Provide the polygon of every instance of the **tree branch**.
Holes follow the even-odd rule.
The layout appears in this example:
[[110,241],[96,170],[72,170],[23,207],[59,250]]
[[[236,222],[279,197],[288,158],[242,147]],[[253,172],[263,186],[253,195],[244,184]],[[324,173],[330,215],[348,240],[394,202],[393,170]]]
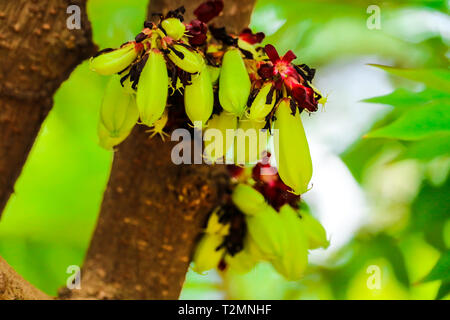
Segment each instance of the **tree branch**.
[[[220,202],[224,186],[228,185],[228,177],[223,166],[189,165],[174,165],[171,159],[171,153],[174,143],[163,142],[158,138],[149,139],[145,129],[139,125],[125,142],[119,146],[115,156],[110,179],[104,198],[96,229],[90,245],[81,275],[82,287],[81,291],[62,292],[62,296],[74,298],[125,299],[178,299],[197,238],[206,221],[207,215]],[[228,0],[222,21],[227,21],[230,30],[239,30],[248,24],[254,1],[246,1]],[[203,0],[187,1],[151,0],[149,12],[167,11],[175,8],[183,3],[187,3],[187,12],[191,12]]]
[[4,259],[0,257],[0,300],[47,300],[51,298],[31,285],[19,275],[8,265]]
[[[0,58],[2,62],[0,66],[0,215],[13,190],[15,182],[20,173],[42,123],[49,111],[53,103],[52,97],[59,86],[79,63],[94,52],[95,48],[91,41],[91,27],[86,15],[85,0],[50,0],[42,1],[16,0],[14,1],[0,1]],[[78,30],[69,30],[66,25],[66,20],[69,16],[66,12],[68,5],[78,5],[81,9],[81,16],[82,28]]]

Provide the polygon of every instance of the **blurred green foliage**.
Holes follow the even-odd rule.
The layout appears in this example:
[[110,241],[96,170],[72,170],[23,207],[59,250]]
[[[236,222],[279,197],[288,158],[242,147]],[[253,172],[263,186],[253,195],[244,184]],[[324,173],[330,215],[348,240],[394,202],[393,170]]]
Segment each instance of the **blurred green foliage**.
[[[450,216],[449,202],[450,186],[448,177],[450,153],[449,100],[448,41],[437,28],[429,28],[429,16],[449,22],[447,1],[342,1],[258,0],[252,19],[252,28],[267,33],[266,43],[275,43],[280,53],[293,49],[301,61],[318,69],[318,77],[328,77],[320,70],[329,65],[363,57],[373,57],[397,68],[384,68],[395,90],[382,97],[366,97],[367,107],[374,103],[386,105],[385,116],[372,120],[367,138],[360,138],[340,156],[369,199],[373,221],[362,227],[354,238],[324,263],[310,266],[306,277],[298,282],[286,282],[269,265],[261,264],[247,274],[213,273],[203,277],[190,272],[181,298],[290,299],[428,299],[448,297],[450,286],[449,278]],[[67,279],[66,269],[70,265],[81,265],[92,233],[111,166],[112,154],[97,146],[96,130],[99,106],[107,79],[90,72],[86,62],[79,66],[57,92],[53,108],[42,129],[0,223],[0,253],[24,278],[53,296]],[[101,48],[118,46],[139,32],[146,14],[147,0],[88,0],[88,14],[93,26],[94,41]],[[367,266],[378,265],[383,273],[382,289],[372,290],[367,287]],[[380,5],[382,30],[369,30],[366,25],[368,5]],[[395,189],[387,196],[384,190],[392,179],[401,180],[411,188],[406,195]],[[365,81],[356,75],[342,81]],[[347,118],[348,126],[352,126],[352,118]],[[406,72],[398,68],[415,69]]]

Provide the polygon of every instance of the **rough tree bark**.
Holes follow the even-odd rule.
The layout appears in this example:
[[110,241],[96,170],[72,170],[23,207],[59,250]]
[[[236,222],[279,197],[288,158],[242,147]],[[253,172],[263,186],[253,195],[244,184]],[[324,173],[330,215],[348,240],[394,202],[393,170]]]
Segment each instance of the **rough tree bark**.
[[[91,28],[86,15],[85,0],[48,0],[44,1],[30,0],[0,0],[0,156],[0,215],[14,189],[15,181],[19,175],[43,121],[51,108],[55,91],[77,65],[94,52],[95,48],[91,41]],[[82,28],[78,30],[69,30],[66,26],[66,21],[68,17],[67,8],[71,4],[78,5],[81,9],[81,16]]]
[[[174,165],[171,160],[171,150],[175,143],[163,142],[158,138],[149,139],[144,127],[138,126],[124,143],[119,146],[114,159],[110,180],[105,194],[97,225],[86,257],[81,276],[82,290],[61,293],[68,298],[131,299],[178,299],[183,284],[195,243],[208,214],[220,202],[223,185],[227,183],[225,169],[221,166],[191,165]],[[218,26],[224,23],[232,30],[236,31],[248,25],[254,1],[227,0],[224,13],[216,22]],[[152,0],[148,12],[166,12],[184,4],[187,10],[186,21],[192,18],[191,11],[205,0]]]

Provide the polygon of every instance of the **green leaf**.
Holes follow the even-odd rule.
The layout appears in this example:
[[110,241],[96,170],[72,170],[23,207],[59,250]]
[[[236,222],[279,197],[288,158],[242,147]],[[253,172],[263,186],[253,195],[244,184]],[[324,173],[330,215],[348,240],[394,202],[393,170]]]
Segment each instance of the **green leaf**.
[[429,88],[432,88],[443,92],[450,93],[450,71],[446,69],[404,69],[381,65],[371,64],[373,66],[382,69],[391,74],[405,78],[411,80],[423,83]]
[[441,285],[439,289],[435,299],[438,300],[442,299],[443,298],[448,294],[450,293],[450,281],[444,281]]
[[393,106],[397,108],[409,108],[417,106],[422,106],[426,105],[430,103],[435,103],[438,101],[442,103],[449,104],[450,102],[450,94],[443,92],[431,89],[426,89],[420,92],[414,92],[403,88],[399,88],[391,93],[383,96],[375,97],[363,100],[363,102],[385,104]]
[[429,137],[436,134],[441,134],[450,133],[450,104],[436,105],[435,104],[408,111],[399,118],[387,126],[377,129],[368,133],[365,137],[370,138],[390,138],[406,140],[417,140]]
[[430,272],[421,282],[426,282],[438,280],[450,280],[450,249],[442,254],[440,258],[436,264]]
[[437,157],[442,156],[450,156],[450,134],[445,134],[435,135],[429,138],[415,142],[410,143],[407,149],[398,156],[394,161],[401,161],[407,159],[414,159],[422,161],[429,161]]

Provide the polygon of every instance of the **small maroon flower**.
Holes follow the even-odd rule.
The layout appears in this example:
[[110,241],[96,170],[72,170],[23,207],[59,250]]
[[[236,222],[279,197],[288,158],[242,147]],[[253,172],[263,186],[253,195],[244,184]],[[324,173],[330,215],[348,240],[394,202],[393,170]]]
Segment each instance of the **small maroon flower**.
[[226,167],[228,171],[232,178],[239,178],[240,175],[244,172],[244,168],[240,166],[232,165],[227,165]]
[[208,29],[206,23],[203,22],[199,20],[195,19],[196,20],[191,21],[191,23],[186,26],[187,32],[188,30],[189,39],[189,43],[192,45],[198,46],[203,44],[206,42],[207,36],[207,31]]
[[[264,195],[265,198],[270,205],[278,211],[284,204],[288,204],[294,208],[298,208],[300,196],[294,194],[291,188],[284,184],[276,171],[270,169],[275,169],[266,160],[264,163],[260,162],[256,164],[252,171],[252,177],[255,181],[254,188]],[[271,157],[269,153],[267,157]]]
[[253,33],[250,28],[246,28],[240,33],[239,38],[239,39],[244,41],[250,44],[255,45],[253,44],[261,43],[265,37],[265,35],[263,32]]
[[211,20],[216,17],[222,12],[224,5],[224,4],[223,0],[210,0],[201,4],[194,12],[194,14],[197,18],[199,20],[205,23],[207,23]]
[[302,109],[306,109],[312,112],[317,110],[317,103],[314,90],[308,86],[305,80],[297,71],[295,67],[291,62],[296,58],[296,56],[290,49],[281,59],[275,47],[269,44],[265,46],[265,51],[273,66],[272,73],[273,77],[277,78],[277,88],[284,84],[291,96],[292,96]]

